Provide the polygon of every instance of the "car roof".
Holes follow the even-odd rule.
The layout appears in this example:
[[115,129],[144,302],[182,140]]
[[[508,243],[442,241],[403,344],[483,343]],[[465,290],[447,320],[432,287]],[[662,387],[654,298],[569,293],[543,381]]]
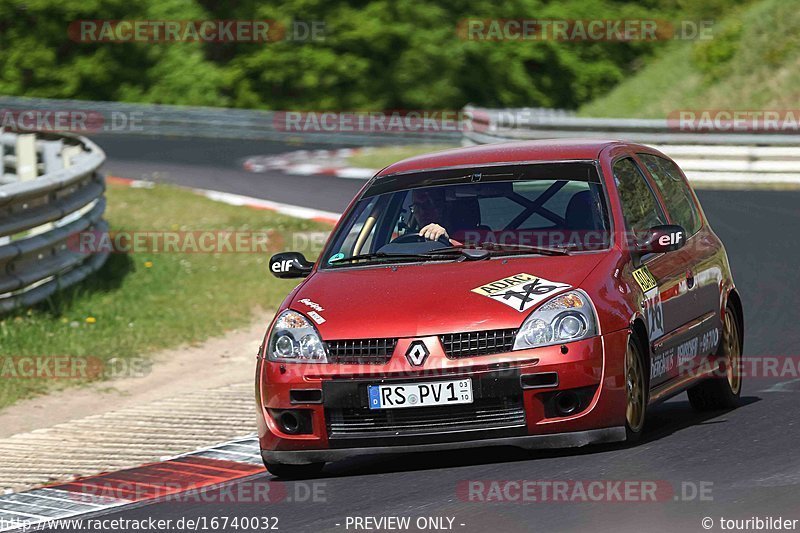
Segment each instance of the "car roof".
[[481,145],[452,149],[411,157],[392,164],[380,171],[376,176],[386,176],[392,174],[428,170],[441,168],[536,161],[596,160],[603,149],[611,145],[628,144],[615,140],[577,139],[545,139]]

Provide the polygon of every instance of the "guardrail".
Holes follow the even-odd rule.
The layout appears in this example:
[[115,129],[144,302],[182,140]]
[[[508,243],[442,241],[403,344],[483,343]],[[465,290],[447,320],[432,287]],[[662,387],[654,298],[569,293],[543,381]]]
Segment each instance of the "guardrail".
[[651,145],[674,159],[693,182],[765,183],[800,183],[800,135],[793,133],[773,133],[737,132],[713,133],[678,131],[668,120],[586,118],[570,116],[551,116],[531,113],[526,109],[486,109],[467,106],[464,111],[472,118],[461,141],[465,144],[482,144],[520,140],[558,138],[590,138],[617,139]]
[[40,302],[58,290],[78,282],[102,266],[108,255],[104,253],[87,255],[71,246],[69,240],[76,233],[87,230],[100,232],[107,231],[107,224],[102,218],[105,207],[105,182],[98,169],[105,160],[104,152],[89,140],[81,137],[8,133],[0,129],[0,158],[2,165],[0,188],[0,313]]
[[[154,136],[264,140],[286,142],[305,142],[340,145],[345,144],[359,145],[404,144],[442,142],[452,143],[461,140],[461,133],[458,128],[420,131],[357,131],[347,131],[348,125],[333,131],[287,131],[285,112],[261,110],[126,103],[114,102],[46,99],[0,96],[0,113],[30,111],[53,114],[58,112],[83,114],[86,118],[84,130],[69,130],[82,135],[104,134],[115,135],[147,135]],[[345,117],[358,112],[339,111]]]

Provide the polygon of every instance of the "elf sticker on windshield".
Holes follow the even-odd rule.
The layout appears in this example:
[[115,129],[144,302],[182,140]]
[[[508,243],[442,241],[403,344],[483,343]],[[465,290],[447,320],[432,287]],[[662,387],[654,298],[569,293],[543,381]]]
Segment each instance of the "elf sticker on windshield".
[[571,287],[571,285],[549,281],[530,274],[522,273],[508,277],[483,285],[471,290],[475,293],[492,298],[513,308],[520,312],[526,311],[538,303],[549,297],[550,293]]

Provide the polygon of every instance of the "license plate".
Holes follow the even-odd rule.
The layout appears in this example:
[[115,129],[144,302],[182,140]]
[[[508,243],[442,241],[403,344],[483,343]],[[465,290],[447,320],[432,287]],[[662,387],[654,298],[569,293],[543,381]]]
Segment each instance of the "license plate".
[[440,405],[468,404],[473,402],[472,383],[471,379],[460,379],[460,380],[419,383],[410,383],[379,385],[372,385],[368,386],[369,405],[370,409],[384,409],[433,406]]

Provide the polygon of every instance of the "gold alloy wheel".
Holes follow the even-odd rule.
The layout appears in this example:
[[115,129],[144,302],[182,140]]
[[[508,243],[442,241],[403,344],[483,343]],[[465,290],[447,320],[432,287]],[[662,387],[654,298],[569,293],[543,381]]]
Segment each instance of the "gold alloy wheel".
[[738,394],[741,386],[741,346],[739,339],[738,330],[733,313],[727,310],[723,327],[723,354],[728,358],[726,371],[728,383],[733,394]]
[[641,430],[644,422],[645,404],[646,399],[645,392],[644,377],[641,359],[633,345],[633,341],[629,341],[625,358],[626,394],[627,399],[626,414],[627,423],[632,432],[637,433]]

